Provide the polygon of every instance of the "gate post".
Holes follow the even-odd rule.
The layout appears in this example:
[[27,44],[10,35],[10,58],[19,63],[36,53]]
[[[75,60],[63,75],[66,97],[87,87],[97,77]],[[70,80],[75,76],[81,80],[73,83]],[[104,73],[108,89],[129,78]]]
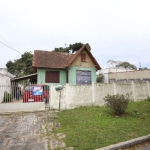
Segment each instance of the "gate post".
[[92,82],[92,103],[94,106],[95,102],[95,93],[94,82]]
[[115,96],[117,93],[116,88],[116,84],[117,83],[113,82],[114,94]]
[[147,85],[148,92],[148,96],[150,96],[150,92],[149,81],[146,81]]
[[136,100],[135,93],[135,86],[133,81],[131,82],[132,86],[133,96],[134,102]]
[[49,107],[51,111],[52,108],[53,96],[53,85],[51,85],[50,88],[49,92],[50,96],[49,101]]
[[66,96],[66,108],[69,109],[69,103],[70,105],[69,96],[69,89],[70,87],[68,83],[66,83],[65,91],[67,92],[65,92]]

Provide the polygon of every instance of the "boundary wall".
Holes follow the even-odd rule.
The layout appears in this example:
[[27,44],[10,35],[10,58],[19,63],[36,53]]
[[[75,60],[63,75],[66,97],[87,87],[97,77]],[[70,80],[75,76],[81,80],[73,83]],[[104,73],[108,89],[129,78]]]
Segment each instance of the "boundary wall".
[[130,97],[133,101],[137,101],[146,99],[149,95],[150,97],[150,83],[147,81],[143,83],[135,83],[133,82],[129,84],[109,83],[107,84],[103,83],[105,84],[92,83],[92,85],[79,85],[81,86],[76,85],[72,85],[66,84],[63,89],[64,90],[58,91],[55,90],[55,86],[51,86],[51,92],[50,90],[51,95],[50,102],[50,109],[58,109],[60,103],[60,109],[70,109],[82,106],[86,106],[95,105],[103,106],[105,103],[103,99],[107,94],[112,95],[119,93],[117,94],[124,94],[124,95],[128,93],[131,94]]

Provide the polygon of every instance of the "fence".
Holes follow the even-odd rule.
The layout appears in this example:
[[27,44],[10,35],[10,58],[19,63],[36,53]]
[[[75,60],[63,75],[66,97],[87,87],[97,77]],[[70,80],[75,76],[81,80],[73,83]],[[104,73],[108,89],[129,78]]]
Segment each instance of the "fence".
[[[25,104],[28,105],[27,102],[39,102],[43,103],[45,102],[49,102],[49,105],[50,109],[58,109],[60,105],[60,109],[71,109],[76,107],[94,105],[98,105],[102,106],[106,102],[104,102],[103,98],[108,94],[112,95],[117,93],[122,94],[132,93],[130,97],[131,99],[135,101],[142,100],[147,98],[147,96],[150,96],[150,84],[148,81],[144,83],[136,83],[132,82],[131,84],[124,84],[114,83],[104,84],[92,83],[92,85],[72,85],[66,84],[62,90],[57,92],[54,85],[43,87],[43,94],[45,95],[39,95],[39,96],[35,94],[35,96],[31,98],[27,97],[30,95],[25,95],[24,93],[25,87],[28,85],[18,84],[13,84],[10,86],[0,84],[0,107],[3,107],[2,104],[7,104],[5,105],[11,104],[10,107],[12,107],[12,103],[14,103],[13,106],[17,105],[16,101],[21,103],[18,106],[21,111],[21,107],[23,108]],[[30,88],[28,89],[31,97],[34,93],[31,93]],[[30,103],[30,107],[32,105],[37,105],[34,103]],[[41,104],[43,107],[44,107],[44,104]],[[45,108],[40,108],[40,110],[43,109]],[[40,105],[40,103],[39,105],[38,103],[38,108]]]
[[54,86],[51,86],[51,91],[50,108],[53,109],[58,109],[60,102],[60,109],[71,109],[76,107],[92,105],[98,105],[103,106],[105,103],[103,99],[107,94],[110,94],[111,95],[119,93],[120,94],[124,94],[131,93],[130,98],[131,99],[134,101],[143,100],[147,98],[147,96],[150,96],[150,93],[149,82],[141,83],[136,83],[132,82],[131,84],[119,84],[115,83],[107,84],[103,84],[93,83],[92,85],[88,86],[83,85],[83,86],[72,85],[66,84],[64,88],[61,92],[61,93],[58,91],[56,91]]
[[[12,83],[8,85],[2,84],[0,84],[0,112],[4,112],[21,111],[26,111],[41,110],[45,110],[45,103],[48,103],[50,95],[49,92],[49,86],[45,85],[28,84]],[[33,103],[28,103],[30,102],[35,102]]]
[[49,86],[47,85],[40,85],[34,84],[28,83],[30,84],[25,84],[11,83],[11,85],[0,84],[0,103],[4,103],[19,102],[19,101],[22,102],[26,103],[27,102],[41,102],[43,101],[48,102],[49,98]]

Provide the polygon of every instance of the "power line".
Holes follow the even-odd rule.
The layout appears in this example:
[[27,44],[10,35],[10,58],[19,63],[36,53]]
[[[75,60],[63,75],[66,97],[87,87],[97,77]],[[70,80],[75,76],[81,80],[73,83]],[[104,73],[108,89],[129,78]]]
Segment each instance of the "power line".
[[1,43],[6,46],[15,51],[21,54],[22,54],[22,53],[11,47],[0,41],[0,43]]
[[11,47],[15,49],[4,37],[0,34],[1,38]]

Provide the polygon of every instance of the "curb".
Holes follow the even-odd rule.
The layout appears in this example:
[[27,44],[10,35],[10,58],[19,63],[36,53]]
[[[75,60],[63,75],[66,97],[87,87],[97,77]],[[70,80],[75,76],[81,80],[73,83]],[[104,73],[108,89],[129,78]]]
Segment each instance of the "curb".
[[130,148],[138,144],[144,143],[150,141],[150,134],[146,136],[144,136],[130,140],[118,143],[119,144],[116,144],[105,147],[97,149],[94,150],[116,150],[121,149]]

